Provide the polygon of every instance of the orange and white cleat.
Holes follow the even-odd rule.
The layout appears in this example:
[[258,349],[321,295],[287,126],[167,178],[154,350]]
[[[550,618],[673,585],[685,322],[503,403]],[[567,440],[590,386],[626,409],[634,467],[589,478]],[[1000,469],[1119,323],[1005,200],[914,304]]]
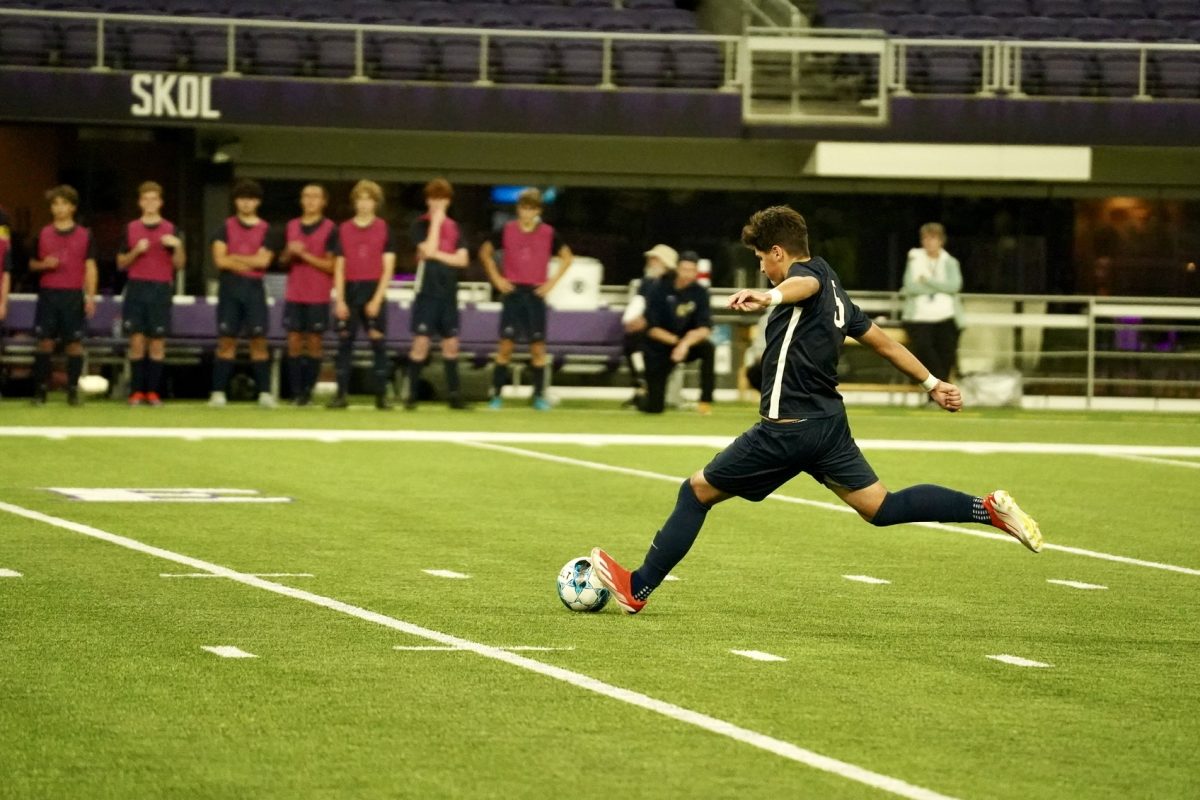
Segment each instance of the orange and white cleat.
[[145,396],[145,403],[150,406],[155,407],[163,406],[163,402],[157,392],[147,392]]
[[146,395],[142,392],[136,391],[128,396],[128,405],[133,406],[137,406],[145,404],[146,400]]
[[1036,521],[1028,514],[1022,510],[1007,491],[997,490],[986,496],[983,502],[993,526],[1008,533],[1033,552],[1039,552],[1043,544],[1043,537]]
[[640,600],[635,597],[631,589],[631,572],[625,569],[600,548],[594,548],[591,552],[591,559],[593,574],[605,588],[609,590],[625,614],[635,614],[642,610],[646,604],[646,600]]

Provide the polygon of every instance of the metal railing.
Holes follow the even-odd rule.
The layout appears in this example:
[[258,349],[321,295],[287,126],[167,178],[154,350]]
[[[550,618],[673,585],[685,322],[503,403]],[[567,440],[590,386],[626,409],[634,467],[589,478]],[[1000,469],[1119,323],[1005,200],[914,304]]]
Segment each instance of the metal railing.
[[[153,15],[54,11],[0,8],[0,19],[19,18],[94,23],[96,30],[95,62],[89,69],[96,71],[111,71],[109,25],[151,25],[157,28],[218,29],[226,34],[226,68],[221,74],[226,77],[240,77],[242,61],[240,34],[250,32],[278,31],[308,34],[348,33],[354,36],[355,69],[347,80],[364,81],[373,79],[368,70],[367,47],[370,37],[389,35],[408,36],[420,40],[457,39],[479,43],[479,72],[472,82],[476,85],[493,85],[494,68],[491,62],[492,46],[499,41],[536,41],[561,46],[576,43],[600,44],[602,52],[600,78],[595,87],[608,90],[621,88],[614,78],[614,46],[624,43],[651,43],[663,45],[703,44],[715,46],[721,60],[721,76],[715,90],[734,91],[739,78],[736,71],[741,37],[703,34],[596,32],[520,29],[441,27],[355,23],[337,23],[227,18],[183,17]],[[305,75],[295,75],[288,78],[303,79]],[[638,84],[639,89],[654,88]]]

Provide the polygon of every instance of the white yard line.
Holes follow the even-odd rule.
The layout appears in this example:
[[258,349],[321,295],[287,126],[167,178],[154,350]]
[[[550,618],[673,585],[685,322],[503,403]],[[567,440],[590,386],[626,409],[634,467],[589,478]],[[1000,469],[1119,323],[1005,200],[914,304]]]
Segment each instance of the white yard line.
[[22,577],[21,573],[14,570],[9,569],[5,568],[0,568],[0,578],[17,578]]
[[[167,578],[198,578],[202,579],[211,578],[223,578],[227,576],[205,572],[200,573],[160,573],[158,577]],[[276,578],[287,577],[316,577],[311,573],[293,573],[276,572],[272,573],[244,573],[254,577],[272,577]]]
[[207,651],[223,658],[231,658],[235,659],[244,658],[257,658],[257,656],[247,652],[235,646],[201,646],[201,649]]
[[[504,444],[615,445],[722,448],[732,442],[733,436],[617,434],[530,432],[403,430],[199,428],[0,426],[0,437],[182,439],[191,441],[222,440],[351,442],[416,442],[439,443],[471,441]],[[940,452],[959,452],[971,454],[1000,454],[1088,455],[1101,456],[1131,455],[1170,458],[1200,458],[1200,446],[1125,445],[1069,443],[970,441],[938,441],[887,439],[858,439],[859,447],[869,451]]]
[[1130,454],[1122,454],[1114,453],[1108,455],[1110,457],[1139,462],[1159,465],[1181,467],[1195,469],[1200,469],[1200,462],[1181,461],[1177,460],[1140,455]]
[[587,675],[531,659],[521,655],[424,627],[328,597],[241,573],[223,566],[161,548],[82,524],[0,501],[0,510],[198,570],[219,574],[241,584],[305,602],[439,644],[469,650],[480,656],[511,665],[626,704],[634,706],[840,777],[912,800],[952,800],[946,795],[830,757],[702,713],[601,681]]
[[1107,586],[1070,580],[1054,579],[1047,579],[1047,583],[1055,584],[1083,590],[1107,590]]
[[729,650],[730,653],[753,660],[764,662],[786,662],[787,658],[757,650]]
[[[650,471],[617,466],[504,445],[482,442],[460,442],[462,445],[603,471],[679,484],[684,478]],[[1097,559],[1196,576],[1200,576],[1200,570],[1181,566],[1127,557],[1065,545],[1047,543],[1043,545],[1043,551],[1063,552]],[[918,522],[909,524],[1004,542],[1011,544],[1019,544],[1011,536],[993,530],[968,528],[936,522]],[[767,499],[818,508],[841,513],[856,513],[845,505],[772,494]]]
[[450,570],[440,569],[424,569],[421,571],[435,577],[439,577],[447,579],[454,579],[461,580],[470,579],[470,575]]
[[857,582],[868,584],[883,585],[887,585],[892,582],[888,580],[865,575],[843,575],[842,577],[847,580]]
[[[392,650],[410,652],[471,652],[465,648],[449,646],[406,646],[396,645]],[[508,652],[546,652],[573,651],[574,647],[517,646],[516,646],[506,646],[495,648]]]
[[1000,662],[1020,667],[1045,668],[1049,668],[1054,665],[1007,654],[1000,654],[998,655],[987,655],[986,658]]

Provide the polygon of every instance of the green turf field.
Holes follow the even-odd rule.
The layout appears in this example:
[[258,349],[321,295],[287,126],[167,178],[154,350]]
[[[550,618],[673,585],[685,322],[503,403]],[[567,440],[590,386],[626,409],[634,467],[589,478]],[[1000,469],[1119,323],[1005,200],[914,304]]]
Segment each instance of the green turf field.
[[[802,475],[779,493],[798,501],[730,502],[712,512],[696,547],[638,617],[568,613],[554,597],[553,578],[563,563],[599,544],[634,566],[673,503],[677,481],[710,459],[714,443],[603,444],[582,434],[648,434],[731,438],[755,419],[752,406],[720,407],[711,419],[676,412],[657,419],[570,403],[546,415],[522,407],[454,414],[431,404],[414,413],[172,405],[131,410],[111,403],[33,408],[12,400],[0,403],[0,575],[0,617],[0,798],[115,798],[670,797],[815,797],[1104,798],[1200,796],[1200,547],[1195,516],[1200,419],[1175,415],[853,410],[850,422],[877,472],[890,488],[931,481],[978,493],[1006,487],[1040,522],[1051,546],[1037,556],[1010,542],[964,534],[975,526],[874,528],[829,505],[834,496]],[[246,488],[287,503],[84,502],[47,488]],[[1005,442],[998,452],[916,450],[900,442]],[[344,440],[371,430],[445,432],[432,441]],[[1027,452],[1045,444],[1167,447],[1183,450]],[[91,428],[182,428],[152,439]],[[1052,666],[1027,668],[986,658],[1006,654]],[[234,646],[256,658],[223,658],[205,647]],[[761,651],[787,660],[755,661],[732,651]],[[324,440],[281,439],[319,429]],[[302,573],[311,577],[249,577],[258,573]],[[1049,579],[1108,587],[1081,590]]]

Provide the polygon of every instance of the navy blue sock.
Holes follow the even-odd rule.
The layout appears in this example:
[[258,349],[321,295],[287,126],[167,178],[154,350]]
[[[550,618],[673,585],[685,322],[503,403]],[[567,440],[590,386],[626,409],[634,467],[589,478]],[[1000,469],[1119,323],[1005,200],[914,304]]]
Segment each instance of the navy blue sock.
[[270,376],[270,360],[254,360],[252,363],[252,370],[258,393],[271,393]]
[[546,365],[541,366],[531,366],[530,370],[531,376],[531,385],[534,398],[543,396]]
[[386,343],[381,339],[372,339],[371,343],[374,359],[373,369],[375,380],[376,395],[385,395],[387,391],[387,385],[391,375],[391,363],[386,351]]
[[288,368],[289,386],[293,400],[303,396],[305,389],[305,375],[306,357],[298,356],[289,356],[288,361]]
[[306,356],[301,359],[302,369],[302,390],[304,395],[311,395],[320,375],[322,358],[314,356]]
[[937,485],[923,484],[887,494],[871,523],[880,527],[919,521],[952,522],[974,522],[990,525],[989,517],[983,506],[984,499]]
[[79,379],[82,373],[83,365],[83,355],[68,355],[67,360],[68,377],[67,388],[72,391],[77,387]]
[[459,366],[457,359],[448,358],[444,357],[443,363],[444,367],[447,385],[448,393],[452,395],[457,395],[460,390]]
[[38,390],[44,390],[48,382],[51,369],[51,354],[40,351],[36,351],[34,359],[34,367],[33,371],[34,381]]
[[493,392],[495,397],[500,397],[504,386],[508,384],[509,380],[509,369],[507,364],[501,364],[497,363],[494,367],[493,374]]
[[145,359],[131,359],[130,363],[131,369],[131,393],[142,393],[146,391],[145,372]]
[[350,338],[344,337],[339,340],[335,362],[338,397],[343,397],[347,395],[348,391],[352,362],[353,342]]
[[214,362],[213,381],[212,390],[215,392],[226,392],[230,379],[234,369],[234,361],[231,359],[225,359],[217,357]]
[[148,357],[145,362],[144,381],[144,391],[154,393],[159,393],[161,380],[164,364],[164,360],[158,360]]
[[645,600],[689,551],[704,522],[709,509],[697,499],[688,479],[684,480],[679,490],[675,507],[660,531],[656,534],[642,565],[632,574],[631,589],[638,600]]
[[414,359],[410,359],[408,365],[408,400],[415,402],[419,396],[419,386],[420,376],[425,364],[424,360],[419,361]]

